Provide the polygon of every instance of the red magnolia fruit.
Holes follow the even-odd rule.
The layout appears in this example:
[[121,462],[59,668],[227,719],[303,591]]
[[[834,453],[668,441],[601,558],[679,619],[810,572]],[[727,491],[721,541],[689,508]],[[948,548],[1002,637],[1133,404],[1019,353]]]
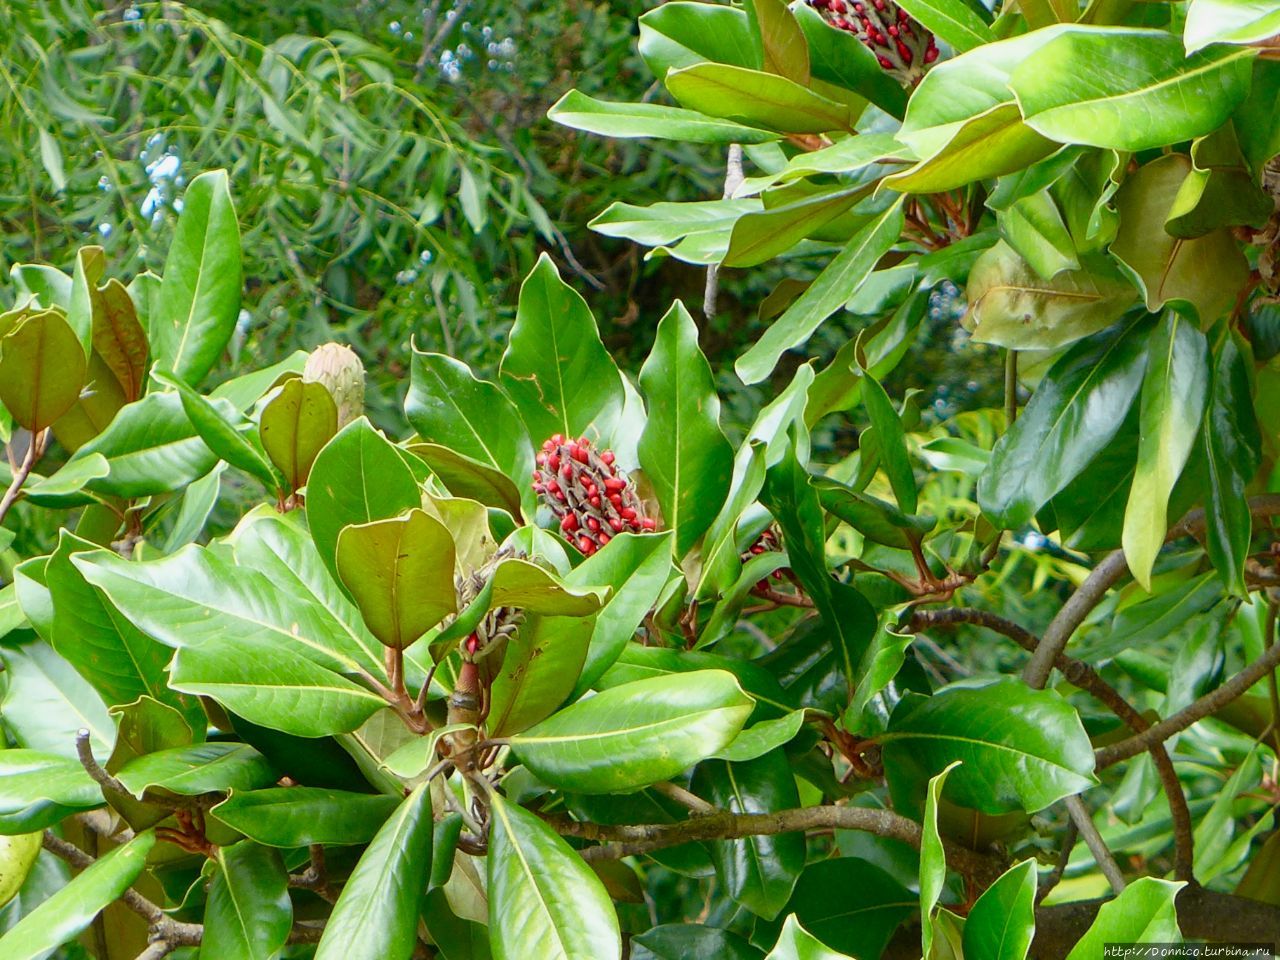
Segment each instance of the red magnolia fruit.
[[616,466],[614,453],[608,450],[596,451],[587,438],[569,439],[557,433],[544,442],[536,458],[537,467],[533,474],[533,489],[559,520],[560,529],[567,540],[588,556],[609,542],[612,537],[623,532],[648,533],[656,528],[656,521],[645,516],[643,504],[625,473]]
[[915,86],[927,67],[938,58],[938,50],[933,35],[890,0],[806,0],[831,26],[853,34],[876,55],[881,67],[907,86]]

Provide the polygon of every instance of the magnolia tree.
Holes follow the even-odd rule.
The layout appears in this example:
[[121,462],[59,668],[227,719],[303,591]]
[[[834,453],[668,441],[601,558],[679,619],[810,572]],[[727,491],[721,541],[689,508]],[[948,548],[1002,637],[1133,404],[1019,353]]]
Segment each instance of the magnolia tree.
[[[735,364],[740,379],[778,387],[735,444],[722,428],[715,380],[687,307],[672,304],[637,375],[618,370],[585,303],[544,257],[527,276],[496,380],[442,354],[412,353],[404,437],[380,432],[362,414],[363,370],[338,344],[249,372],[216,370],[238,318],[242,280],[238,226],[224,173],[191,182],[162,277],[111,278],[100,249],[83,248],[71,270],[18,265],[0,321],[0,398],[6,412],[0,614],[5,749],[0,751],[1,959],[47,957],[78,939],[97,957],[507,958],[776,960],[1099,957],[1107,941],[1280,940],[1280,835],[1272,833],[1280,711],[1275,684],[1280,360],[1275,179],[1280,8],[1262,3],[1027,0],[996,15],[961,0],[814,0],[811,6],[756,0],[744,8],[672,1],[640,18],[640,50],[679,106],[605,103],[571,92],[551,112],[558,122],[602,134],[728,145],[724,199],[608,208],[594,226],[710,270],[704,311],[713,312],[717,270],[786,257],[801,266],[761,306],[772,325]],[[968,410],[940,424],[883,387],[943,291],[964,290],[970,339],[1003,349],[1004,410]],[[775,372],[831,316],[849,333],[834,358]],[[852,454],[825,452],[810,433],[830,417],[864,424]]]

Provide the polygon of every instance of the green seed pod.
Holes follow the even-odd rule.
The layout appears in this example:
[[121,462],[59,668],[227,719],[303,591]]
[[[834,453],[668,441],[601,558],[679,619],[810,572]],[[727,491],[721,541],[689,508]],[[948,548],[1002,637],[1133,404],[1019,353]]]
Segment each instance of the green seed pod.
[[42,832],[8,836],[0,836],[0,906],[6,904],[15,897],[23,885],[30,870],[36,860],[42,845]]
[[319,382],[327,388],[333,397],[338,410],[337,425],[339,430],[364,413],[365,370],[357,355],[347,346],[332,342],[320,346],[311,352],[306,362],[303,373],[304,381]]

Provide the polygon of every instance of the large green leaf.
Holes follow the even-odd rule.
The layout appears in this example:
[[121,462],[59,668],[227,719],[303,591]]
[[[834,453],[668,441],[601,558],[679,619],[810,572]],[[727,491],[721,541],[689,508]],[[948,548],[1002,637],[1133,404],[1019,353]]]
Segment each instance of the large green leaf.
[[307,487],[307,520],[316,548],[329,572],[336,578],[337,572],[335,556],[338,537],[343,527],[390,518],[421,505],[421,495],[417,479],[405,459],[406,455],[362,417],[345,426],[321,451],[314,461]]
[[202,957],[232,960],[274,960],[286,943],[292,925],[293,909],[288,890],[288,874],[278,852],[247,839],[230,846],[219,846],[213,859],[214,867],[203,919],[205,929],[200,951]]
[[228,798],[210,811],[213,818],[260,844],[276,847],[293,848],[317,844],[362,844],[370,842],[399,804],[397,798],[381,794],[354,793],[324,788],[299,786],[254,790],[233,790]]
[[184,193],[183,206],[165,262],[156,315],[149,318],[152,345],[160,368],[189,383],[197,383],[212,369],[232,336],[239,313],[242,282],[240,236],[226,171],[205,172],[192,180]]
[[878,380],[868,371],[863,369],[862,399],[872,426],[876,433],[876,442],[881,465],[887,475],[899,509],[907,514],[914,514],[917,507],[917,489],[914,474],[907,453],[904,428],[900,417]]
[[938,932],[935,926],[937,919],[934,915],[946,880],[946,865],[945,852],[938,826],[938,809],[942,790],[948,776],[954,768],[960,765],[960,761],[952,761],[949,765],[930,779],[926,788],[920,851],[919,876],[922,947],[922,957],[933,957],[934,940]]
[[826,266],[816,279],[735,364],[735,370],[744,383],[756,383],[769,376],[785,352],[806,342],[821,323],[844,304],[869,275],[879,260],[897,240],[902,229],[903,215],[901,202],[894,202],[864,225]]
[[[103,432],[80,447],[70,462],[78,461],[98,454],[106,458],[110,471],[105,477],[88,481],[87,488],[95,492],[122,497],[139,497],[176,490],[208,473],[219,460],[192,426],[178,394],[166,392],[150,394],[122,408]],[[231,416],[234,412],[221,401],[215,401],[215,407]]]
[[149,349],[146,334],[137,316],[136,309],[128,290],[114,277],[96,292],[97,299],[93,316],[92,337],[93,350],[100,356],[119,384],[126,400],[131,402],[139,398],[144,389]]
[[652,927],[641,934],[632,937],[632,960],[762,960],[762,952],[735,933],[716,927],[690,923],[667,923]]
[[580,696],[615,662],[655,604],[666,585],[678,574],[671,560],[670,531],[658,535],[622,533],[576,567],[565,579],[566,586],[573,588],[601,584],[612,588],[608,599],[595,618],[589,646],[572,696]]
[[1208,552],[1226,587],[1241,596],[1245,595],[1244,566],[1249,547],[1252,524],[1245,491],[1259,464],[1261,440],[1251,394],[1248,369],[1243,356],[1234,339],[1228,338],[1223,341],[1214,364],[1201,436],[1202,447],[1207,465],[1206,516],[1206,535]]
[[455,553],[452,536],[443,523],[418,508],[402,516],[344,527],[338,537],[335,558],[339,576],[355,601],[373,635],[387,647],[404,650],[449,615],[457,612],[457,596],[454,580]]
[[1091,960],[1102,953],[1106,943],[1181,943],[1182,938],[1177,921],[1175,902],[1178,893],[1185,884],[1149,877],[1141,877],[1125,888],[1118,897],[1102,906],[1092,924],[1068,955],[1066,960]]
[[45,579],[54,603],[54,630],[49,643],[99,692],[109,705],[130,703],[145,695],[183,710],[189,707],[166,685],[165,668],[172,653],[129,622],[94,588],[88,583],[70,560],[74,554],[106,551],[64,530],[59,537],[58,546],[45,568]]
[[1194,142],[1191,149],[1192,169],[1180,186],[1166,221],[1166,229],[1171,235],[1187,238],[1202,236],[1217,228],[1244,225],[1262,229],[1274,211],[1274,198],[1259,186],[1241,151],[1233,122],[1229,123]]
[[1183,32],[1183,39],[1188,53],[1194,53],[1214,43],[1251,44],[1280,34],[1280,10],[1272,0],[1193,0],[1188,4]]
[[1138,295],[1109,259],[1099,256],[1087,259],[1080,269],[1065,270],[1046,280],[1002,240],[978,257],[970,273],[966,293],[969,305],[962,322],[977,341],[1020,350],[1058,349],[1114,324]]
[[869,186],[840,184],[813,189],[803,185],[779,188],[763,197],[763,210],[747,212],[733,224],[729,245],[721,265],[733,267],[755,266],[788,252],[803,239],[814,236],[846,214],[871,192]]
[[575,90],[570,90],[548,110],[548,118],[565,126],[601,135],[624,138],[649,137],[692,143],[724,144],[735,143],[751,144],[768,142],[779,138],[779,134],[714,117],[710,117],[696,111],[648,103],[617,103],[598,100]]
[[1036,862],[1030,858],[1012,867],[986,889],[973,905],[966,919],[963,936],[963,948],[966,956],[988,958],[992,960],[1025,960],[1035,932]]
[[1196,308],[1203,326],[1208,327],[1235,304],[1237,296],[1247,280],[1248,264],[1240,247],[1225,228],[1191,239],[1170,236],[1165,226],[1178,194],[1192,169],[1191,159],[1179,153],[1159,157],[1128,178],[1115,197],[1121,223],[1110,251],[1127,267],[1144,293],[1147,308],[1154,312],[1169,302],[1185,301]]
[[283,475],[291,491],[297,491],[306,484],[312,465],[322,448],[337,433],[337,408],[332,395],[322,383],[293,378],[284,383],[262,409],[259,422],[259,433],[264,452]]
[[260,572],[233,564],[210,551],[189,547],[170,557],[145,563],[132,563],[107,555],[76,555],[71,562],[134,624],[164,644],[181,648],[172,665],[172,687],[186,692],[213,696],[234,712],[257,724],[305,736],[318,736],[353,729],[385,704],[379,696],[343,676],[361,672],[382,673],[381,658],[370,648],[371,638],[354,633],[316,598],[285,591]]
[[959,53],[994,42],[996,38],[991,29],[973,9],[961,0],[908,0],[900,5],[915,20]]
[[138,800],[153,791],[184,796],[196,796],[235,789],[250,790],[270,784],[277,778],[277,774],[263,756],[247,744],[217,741],[170,748],[140,756],[123,765],[116,774],[118,780]]
[[1046,374],[1020,417],[999,440],[978,486],[978,501],[986,515],[1001,527],[1012,530],[1028,522],[1039,508],[1085,468],[1119,430],[1139,390],[1146,361],[1144,335],[1147,326],[1139,319],[1117,328],[1101,332],[1072,346]]
[[522,285],[517,314],[500,367],[500,381],[515,403],[535,445],[558,432],[566,437],[588,434],[598,441],[609,441],[623,409],[623,380],[613,359],[601,341],[595,320],[583,298],[563,281],[551,259],[543,254]]
[[533,955],[542,960],[618,960],[623,953],[617,915],[603,884],[572,848],[539,818],[495,795],[492,799],[487,873],[490,939],[494,960],[526,960]]
[[641,680],[610,688],[557,713],[511,740],[515,757],[547,784],[584,793],[604,793],[630,790],[672,777],[726,746],[738,734],[754,706],[732,674],[718,670],[702,670]]
[[535,616],[525,622],[508,644],[500,670],[491,687],[486,728],[495,736],[506,736],[524,730],[554,712],[574,689],[591,640],[594,624],[590,616]]
[[1148,356],[1141,394],[1140,431],[1137,465],[1125,513],[1122,541],[1130,571],[1144,588],[1151,590],[1151,570],[1167,533],[1169,497],[1196,443],[1206,403],[1210,376],[1209,352],[1205,337],[1183,314],[1169,309],[1148,342]]
[[667,72],[665,83],[672,96],[684,106],[712,117],[720,117],[791,134],[816,134],[851,129],[850,109],[847,105],[827,98],[784,77],[731,65],[712,63],[699,63]]
[[417,787],[384,824],[360,858],[337,901],[316,952],[316,960],[407,960],[414,953],[421,898],[431,871],[433,824],[429,785],[425,783]]
[[1013,173],[1048,156],[1058,148],[1057,144],[1029,127],[1013,102],[1003,102],[963,122],[952,137],[932,153],[907,170],[892,175],[884,180],[886,187],[906,193],[923,194],[947,191],[978,180]]
[[0,751],[0,834],[10,835],[34,832],[57,823],[73,813],[102,806],[104,802],[100,788],[88,775],[78,760],[34,750],[11,748]]
[[[851,857],[840,857],[815,862],[805,869],[796,885],[788,910],[803,929],[829,947],[854,957],[879,957],[899,924],[917,908],[917,898],[881,868],[865,860]],[[829,955],[796,953],[800,960],[833,960]],[[805,938],[796,936],[796,942],[808,944]]]
[[942,690],[902,716],[895,712],[887,733],[881,737],[888,780],[895,795],[905,797],[922,791],[927,780],[957,759],[964,762],[948,779],[947,794],[954,802],[991,814],[1022,810],[1032,813],[1093,784],[1093,751],[1075,710],[1054,692],[1029,689],[1016,680],[1004,680],[981,687],[952,686]]
[[648,409],[648,420],[638,442],[639,462],[655,491],[662,513],[664,527],[675,530],[674,547],[676,558],[686,555],[706,532],[726,498],[733,467],[733,449],[719,426],[720,404],[710,366],[698,346],[698,328],[681,302],[677,302],[659,322],[653,348],[640,373],[639,383]]
[[519,484],[522,491],[528,488],[526,481],[534,466],[532,445],[515,405],[494,383],[476,378],[464,363],[443,355],[415,351],[412,358],[410,388],[405,400],[405,411],[410,424],[424,442],[445,447],[494,469]]
[[699,2],[674,1],[648,11],[639,18],[640,37],[638,50],[653,73],[660,79],[664,78],[668,69],[709,61],[757,69],[761,64],[747,16],[741,9]]
[[808,43],[812,77],[847,90],[855,91],[895,117],[902,117],[907,103],[906,93],[896,79],[882,69],[874,53],[852,33],[832,28],[817,11],[803,3],[792,10]]
[[[767,920],[773,920],[787,903],[805,863],[805,840],[802,832],[712,842],[710,846],[718,875],[728,897]],[[800,800],[790,762],[783,750],[777,749],[751,760],[731,763],[719,760],[705,761],[698,766],[692,782],[693,790],[716,807],[737,814],[761,814],[799,807]]]
[[101,911],[123,894],[140,874],[155,843],[155,834],[147,830],[106,854],[25,916],[0,939],[0,960],[44,960],[60,946],[74,939],[91,924]]
[[795,915],[791,914],[786,919],[777,941],[765,960],[851,960],[847,955],[832,950],[811,934],[806,931]]
[[4,665],[6,681],[0,711],[11,738],[21,747],[46,751],[71,758],[76,756],[75,742],[78,730],[89,730],[91,747],[97,756],[108,755],[115,740],[115,731],[103,702],[89,682],[46,643],[34,641],[0,646],[0,660]]
[[758,198],[725,199],[710,201],[658,202],[643,207],[621,202],[614,202],[590,222],[590,228],[606,236],[626,238],[645,246],[655,247],[677,259],[700,264],[719,263],[727,253],[734,226],[744,215],[762,211],[762,203]]
[[1251,53],[1220,48],[1186,56],[1179,40],[1165,31],[1114,27],[1074,26],[1051,39],[1011,73],[1009,82],[1029,126],[1056,141],[1135,151],[1181,142],[1206,133],[1221,125],[1249,90]]
[[0,401],[16,423],[35,434],[51,425],[74,406],[85,383],[87,360],[74,331],[61,311],[49,310],[27,314],[0,342]]

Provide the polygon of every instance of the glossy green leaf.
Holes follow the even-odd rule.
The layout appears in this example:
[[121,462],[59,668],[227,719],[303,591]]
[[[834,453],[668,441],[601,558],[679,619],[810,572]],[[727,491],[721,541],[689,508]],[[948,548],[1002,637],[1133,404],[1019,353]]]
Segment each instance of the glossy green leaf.
[[[89,490],[114,496],[137,497],[176,490],[208,473],[219,459],[198,435],[186,414],[179,395],[167,392],[150,394],[122,409],[103,432],[79,448],[72,461],[99,454],[106,458],[110,471],[105,477],[87,483]],[[225,410],[220,400],[215,406]]]
[[237,411],[220,409],[185,383],[158,370],[153,376],[156,380],[177,392],[187,417],[201,438],[214,453],[229,464],[252,475],[261,481],[268,490],[274,491],[277,486],[276,476],[263,453],[248,440],[235,426],[243,419]]
[[288,890],[288,874],[278,852],[247,839],[233,845],[218,847],[213,859],[214,867],[203,919],[205,928],[200,950],[201,956],[229,960],[273,960],[285,945],[292,926],[293,909]]
[[954,761],[930,779],[926,790],[922,826],[919,873],[922,949],[923,957],[934,956],[934,942],[938,932],[935,927],[937,920],[934,915],[946,878],[946,864],[945,853],[938,825],[938,808],[942,790],[948,776],[962,762]]
[[515,403],[535,446],[557,432],[569,438],[585,434],[597,441],[609,441],[623,407],[622,376],[601,341],[594,317],[582,297],[562,280],[550,258],[543,254],[522,285],[517,315],[499,371],[500,382]]
[[1136,320],[1112,330],[1103,331],[1072,346],[1047,373],[1022,414],[997,443],[978,486],[978,501],[986,515],[1003,528],[1017,528],[1028,522],[1039,508],[1084,469],[1093,456],[1102,450],[1119,429],[1140,388],[1146,360],[1145,339],[1146,324]]
[[82,247],[77,251],[74,263],[70,296],[66,309],[66,319],[80,344],[82,351],[87,359],[91,351],[92,328],[99,305],[98,296],[98,283],[102,276],[106,265],[105,252],[101,246],[92,245]]
[[648,11],[639,17],[640,38],[639,51],[654,75],[662,79],[670,68],[686,66],[708,61],[758,69],[761,64],[746,13],[740,9],[705,3],[676,0]]
[[978,180],[1012,173],[1048,156],[1058,148],[1056,143],[1032,129],[1024,121],[1015,103],[1002,102],[962,123],[944,144],[909,169],[886,178],[884,183],[887,188],[906,193],[925,194],[950,190]]
[[1248,91],[1250,71],[1249,53],[1218,48],[1186,56],[1180,40],[1164,31],[1114,27],[1072,26],[1039,48],[1035,55],[1012,71],[1009,82],[1028,125],[1047,137],[1058,141],[1133,151],[1157,147],[1202,135],[1222,124]]
[[700,671],[640,680],[614,687],[568,707],[512,739],[512,748],[517,758],[545,783],[585,793],[600,793],[630,790],[669,778],[727,746],[739,732],[752,710],[752,703],[731,673],[717,670]]
[[972,267],[966,292],[969,305],[962,322],[977,341],[1020,350],[1059,349],[1114,324],[1137,298],[1137,292],[1108,259],[1098,256],[1084,259],[1083,269],[1067,269],[1047,280],[1039,274],[1003,240],[981,255]]
[[[729,897],[764,919],[772,920],[787,903],[797,880],[805,865],[805,840],[802,832],[712,842],[710,846],[718,877]],[[761,814],[799,807],[800,800],[790,762],[781,750],[775,750],[752,760],[732,763],[716,760],[705,761],[697,766],[691,789],[719,809],[738,814]]]
[[[522,518],[522,492],[507,475],[479,461],[459,453],[452,448],[436,444],[418,442],[408,445],[406,449],[427,464],[433,474],[453,496],[474,500],[505,511],[513,518]],[[523,498],[532,500],[532,495]]]
[[493,736],[507,736],[524,730],[553,713],[566,699],[575,687],[591,641],[594,624],[590,616],[535,616],[525,621],[507,646],[500,670],[491,687],[487,729]]
[[917,490],[913,469],[908,458],[903,425],[897,410],[893,406],[884,389],[872,374],[864,369],[862,399],[872,425],[876,432],[881,465],[886,473],[900,510],[907,514],[914,514],[917,506]]
[[77,732],[84,728],[91,733],[90,744],[96,755],[108,755],[115,740],[115,731],[104,704],[92,685],[45,642],[33,640],[25,643],[10,643],[0,648],[0,660],[4,665],[6,681],[0,708],[7,730],[18,746],[74,758]]
[[309,354],[302,350],[296,350],[282,360],[224,381],[210,392],[210,399],[225,399],[237,410],[248,411],[273,387],[282,385],[289,380],[301,377]]
[[805,4],[796,6],[793,11],[809,46],[810,66],[813,77],[847,90],[855,91],[894,117],[901,117],[907,105],[906,93],[893,77],[883,70],[871,50],[851,33],[832,28],[817,11]]
[[1102,905],[1093,923],[1067,956],[1067,960],[1089,960],[1101,953],[1106,943],[1181,943],[1182,937],[1177,922],[1175,899],[1185,883],[1167,881],[1152,877],[1142,877],[1130,884],[1114,899]]
[[239,313],[242,282],[240,236],[226,171],[214,171],[201,174],[191,181],[183,195],[183,206],[165,263],[156,314],[148,319],[152,344],[160,370],[171,372],[186,383],[197,383],[212,369],[231,338]]
[[1002,236],[1042,279],[1053,279],[1062,271],[1079,270],[1080,264],[1077,249],[1069,228],[1052,194],[1046,189],[1020,198],[998,213],[997,220]]
[[713,117],[719,117],[790,134],[816,134],[839,130],[850,131],[851,116],[848,106],[820,95],[784,77],[732,65],[713,63],[699,63],[669,71],[665,79],[666,86],[674,98],[685,107]]
[[768,329],[760,338],[735,364],[735,370],[744,383],[756,383],[769,376],[785,352],[806,342],[819,325],[842,305],[874,269],[875,265],[897,240],[902,229],[903,217],[901,202],[895,202],[860,229],[828,264],[814,282]]
[[38,432],[53,424],[76,403],[85,381],[87,361],[74,331],[61,311],[49,310],[27,314],[0,342],[0,400],[16,423],[33,432]]
[[791,914],[786,918],[777,941],[765,960],[852,960],[847,955],[832,950],[802,927],[795,915]]
[[228,798],[210,811],[213,818],[260,844],[276,847],[293,848],[317,844],[362,844],[370,842],[399,804],[397,798],[381,794],[354,793],[324,788],[299,786],[253,790],[233,790]]
[[887,777],[895,794],[923,788],[928,779],[957,759],[964,762],[948,779],[947,796],[958,804],[992,814],[1022,809],[1032,813],[1093,784],[1093,752],[1076,711],[1055,693],[1030,689],[1015,680],[1004,680],[981,687],[947,687],[902,716],[894,714],[887,733],[881,737]]
[[1129,568],[1139,583],[1150,592],[1152,567],[1166,536],[1169,498],[1198,438],[1208,393],[1211,364],[1205,336],[1183,315],[1170,309],[1149,339],[1147,364],[1141,393],[1140,430],[1137,465],[1125,513],[1122,541]]
[[720,404],[711,370],[698,345],[698,328],[682,303],[677,302],[658,323],[654,346],[639,375],[648,413],[648,420],[638,442],[639,462],[655,491],[665,527],[674,530],[675,557],[683,557],[701,539],[725,501],[733,468],[733,449],[719,427]]
[[338,536],[335,559],[339,577],[357,604],[370,631],[387,647],[404,650],[457,609],[457,595],[454,583],[454,546],[451,534],[440,521],[417,508],[402,516],[343,528]]
[[1035,932],[1036,866],[1035,860],[1027,859],[1010,868],[988,887],[973,905],[964,924],[963,947],[966,956],[989,958],[993,960],[1025,960]]
[[873,699],[882,692],[898,673],[905,661],[907,649],[914,639],[914,634],[898,633],[886,623],[878,628],[875,637],[866,650],[858,669],[859,679],[854,693],[842,718],[845,729],[850,733],[856,735],[883,731],[884,723],[882,717],[868,709]]
[[[880,957],[895,929],[917,908],[917,898],[881,868],[865,860],[851,857],[838,857],[811,863],[800,876],[787,910],[795,915],[787,920],[804,928],[794,931],[790,941],[799,960],[833,960],[831,953],[820,953],[802,934],[807,932],[830,949],[855,957]],[[784,951],[777,960],[792,956]]]
[[871,191],[869,187],[836,185],[812,190],[797,188],[780,188],[764,198],[763,210],[747,212],[733,224],[729,245],[722,262],[724,266],[754,266],[786,253],[802,240],[815,235],[846,214]]
[[1183,39],[1188,53],[1194,53],[1214,43],[1249,44],[1264,40],[1280,33],[1280,8],[1267,0],[1194,0],[1188,5],[1183,33]]
[[548,118],[562,125],[600,135],[624,138],[649,137],[691,143],[723,144],[738,143],[749,144],[769,142],[780,138],[778,133],[704,115],[696,111],[648,103],[618,103],[599,100],[572,89],[548,110]]
[[307,489],[307,520],[316,548],[329,571],[336,579],[337,571],[335,556],[338,538],[343,527],[386,519],[422,505],[418,482],[403,453],[362,417],[345,426],[321,451],[314,461]]
[[430,872],[432,853],[432,807],[427,783],[416,788],[382,826],[361,857],[338,898],[316,952],[316,960],[408,960],[415,949],[420,903]]
[[960,0],[906,0],[901,7],[916,21],[959,53],[996,41],[992,31],[973,9]]
[[295,378],[286,381],[261,410],[259,424],[259,435],[265,453],[284,476],[290,490],[295,492],[305,485],[316,457],[337,431],[337,409],[331,393],[323,384]]
[[[496,470],[524,488],[534,465],[532,445],[515,406],[496,384],[476,378],[465,364],[443,355],[415,351],[412,359],[410,388],[405,400],[405,411],[410,424],[424,442],[446,448]],[[430,466],[435,458],[424,456]],[[503,497],[509,499],[509,492],[504,490]],[[448,472],[442,479],[448,485]]]
[[0,752],[0,834],[11,835],[29,833],[54,825],[73,813],[103,806],[102,790],[88,775],[77,759],[34,750],[11,748]]
[[735,763],[754,760],[790,742],[798,734],[804,723],[806,711],[796,710],[772,720],[764,720],[744,729],[729,745],[714,755],[713,759],[728,761]]
[[0,939],[0,960],[44,960],[60,946],[74,939],[91,924],[96,916],[126,890],[142,872],[147,856],[155,845],[154,833],[146,831],[106,854],[25,916]]
[[812,481],[822,507],[849,525],[873,542],[899,549],[909,550],[920,543],[926,534],[934,528],[937,522],[935,518],[907,514],[893,505],[826,478],[817,478]]
[[1207,465],[1206,514],[1207,551],[1226,587],[1242,597],[1245,593],[1244,567],[1249,547],[1252,525],[1245,491],[1259,464],[1261,439],[1254,411],[1246,362],[1234,339],[1226,338],[1214,362],[1200,441]]
[[600,584],[612,588],[607,601],[595,617],[589,646],[571,697],[575,698],[591,687],[604,671],[614,663],[654,605],[667,584],[677,573],[671,559],[670,531],[659,534],[621,534],[576,567],[564,580],[566,586],[576,588]]
[[752,0],[746,5],[749,22],[753,29],[753,41],[758,39],[759,59],[751,62],[768,72],[787,78],[801,85],[809,85],[811,78],[807,43],[798,23],[784,0]]
[[606,236],[625,238],[645,246],[656,247],[678,259],[701,264],[718,263],[726,255],[734,226],[743,215],[763,210],[761,201],[755,198],[678,202],[658,202],[643,207],[615,201],[589,223],[593,230]]
[[219,741],[182,746],[143,755],[125,764],[116,774],[117,778],[135,798],[141,799],[152,790],[189,797],[234,789],[251,790],[272,783],[278,776],[262,755],[246,744]]
[[1248,269],[1244,254],[1225,228],[1191,239],[1171,237],[1165,226],[1177,195],[1192,168],[1191,159],[1179,153],[1157,158],[1126,179],[1115,198],[1121,224],[1110,251],[1128,268],[1145,294],[1146,307],[1154,312],[1169,302],[1185,301],[1195,307],[1205,328],[1232,307],[1247,278]]
[[548,960],[619,960],[622,948],[617,915],[601,881],[562,838],[539,818],[495,795],[491,799],[491,820],[487,869],[490,939],[494,960],[525,960],[531,955]]
[[763,954],[746,940],[735,933],[715,927],[689,923],[669,923],[655,926],[632,938],[631,957],[635,960],[763,960]]

